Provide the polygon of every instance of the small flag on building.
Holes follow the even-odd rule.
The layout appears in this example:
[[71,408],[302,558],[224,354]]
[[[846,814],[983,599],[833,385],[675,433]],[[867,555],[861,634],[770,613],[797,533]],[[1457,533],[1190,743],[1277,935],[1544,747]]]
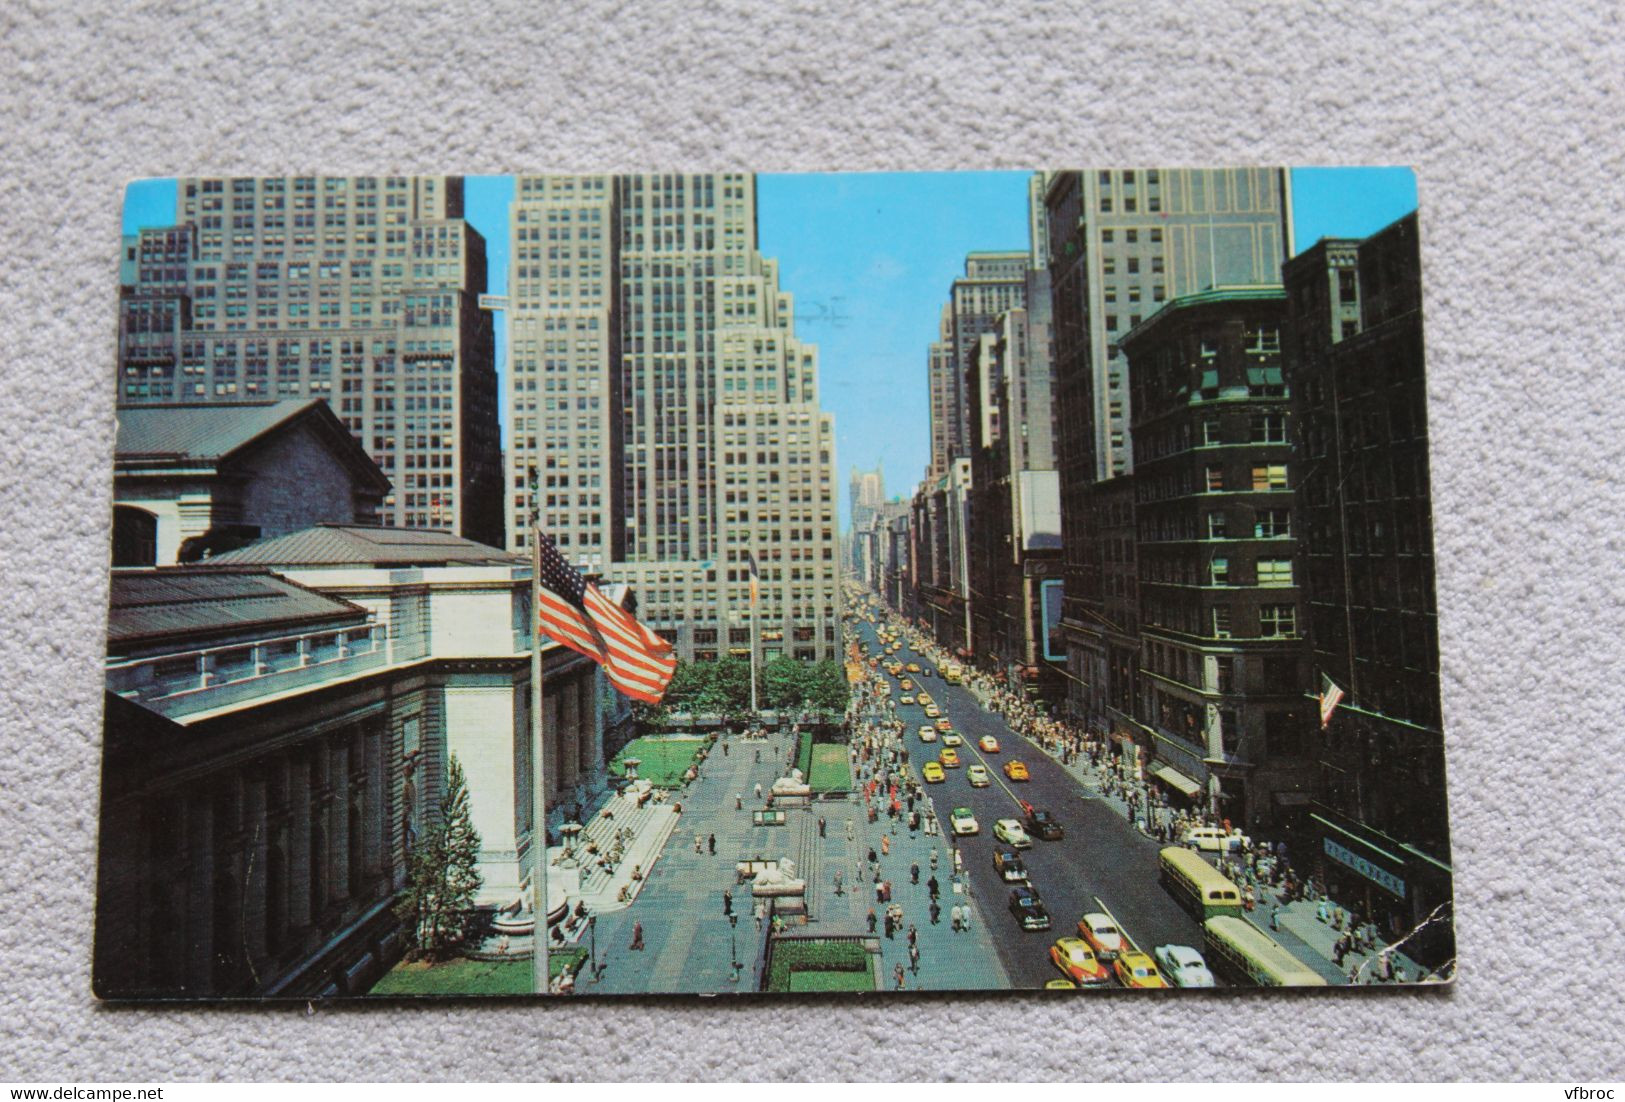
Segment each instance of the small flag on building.
[[749,573],[751,604],[753,608],[757,605],[759,590],[759,576],[756,561],[752,552],[747,551],[746,556]]
[[1320,696],[1320,713],[1323,730],[1327,727],[1335,709],[1343,698],[1345,694],[1343,689],[1337,685],[1327,676],[1322,674],[1322,688]]
[[614,687],[629,697],[649,703],[660,701],[677,665],[671,645],[613,602],[565,561],[550,536],[540,532],[537,542],[537,621],[541,632],[600,664]]

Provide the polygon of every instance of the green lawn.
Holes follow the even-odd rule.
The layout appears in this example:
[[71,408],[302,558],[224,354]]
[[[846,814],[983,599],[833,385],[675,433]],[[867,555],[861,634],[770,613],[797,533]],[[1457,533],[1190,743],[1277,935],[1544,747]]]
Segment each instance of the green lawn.
[[850,760],[846,744],[820,744],[812,748],[811,765],[808,783],[815,792],[846,791],[851,790]]
[[640,737],[627,744],[609,765],[611,775],[622,778],[625,774],[624,759],[634,757],[641,761],[637,771],[639,778],[649,780],[658,788],[679,788],[683,782],[683,775],[701,749],[708,745],[707,740],[690,738],[684,739],[652,737]]
[[[381,978],[368,994],[378,996],[455,995],[528,995],[533,993],[533,974],[531,960],[478,961],[459,958],[439,964],[401,963]],[[550,974],[556,978],[565,967],[576,967],[586,959],[586,949],[577,948],[549,955]]]
[[862,971],[799,971],[790,974],[789,992],[873,991],[874,987],[872,971],[868,969]]

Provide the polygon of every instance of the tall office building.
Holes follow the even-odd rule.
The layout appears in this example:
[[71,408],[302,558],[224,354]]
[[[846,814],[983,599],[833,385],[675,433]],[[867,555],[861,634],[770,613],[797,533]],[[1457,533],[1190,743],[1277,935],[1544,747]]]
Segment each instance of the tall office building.
[[1031,255],[1026,251],[974,252],[967,255],[964,275],[953,282],[943,316],[941,340],[931,347],[929,382],[931,391],[933,474],[947,473],[953,459],[969,456],[971,445],[969,374],[980,338],[994,331],[1003,312],[1026,304],[1026,277]]
[[1119,339],[1174,299],[1223,286],[1279,285],[1282,261],[1290,252],[1290,199],[1284,169],[1138,169],[1051,172],[1044,195],[1052,299],[1057,448],[1066,567],[1063,612],[1071,714],[1110,730],[1116,717],[1137,714],[1138,595],[1133,487],[1113,484],[1134,471],[1129,378]]
[[120,312],[118,403],[125,405],[265,402],[314,397],[326,400],[394,485],[378,511],[383,524],[444,529],[487,544],[502,544],[501,475],[492,323],[477,301],[486,286],[485,240],[463,218],[463,184],[459,177],[292,176],[267,178],[189,177],[178,182],[175,226],[145,229],[127,244]]
[[859,577],[865,577],[871,565],[861,533],[871,533],[872,523],[885,501],[883,468],[878,464],[876,470],[863,472],[853,467],[849,484],[851,518],[850,565]]
[[532,491],[544,526],[557,535],[565,555],[639,591],[643,618],[691,659],[750,653],[748,553],[754,555],[760,575],[760,652],[816,659],[835,655],[838,605],[833,418],[818,408],[817,351],[794,336],[792,297],[779,289],[777,264],[756,251],[756,186],[751,174],[520,177],[511,216],[509,485],[513,548],[522,550]]

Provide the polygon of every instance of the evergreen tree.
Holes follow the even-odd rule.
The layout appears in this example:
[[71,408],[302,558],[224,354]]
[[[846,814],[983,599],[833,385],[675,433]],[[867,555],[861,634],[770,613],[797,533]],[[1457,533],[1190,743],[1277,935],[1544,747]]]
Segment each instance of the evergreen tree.
[[443,955],[460,937],[483,878],[477,868],[480,838],[472,823],[471,804],[464,771],[454,755],[449,758],[447,786],[438,823],[426,833],[408,855],[408,884],[395,912],[411,924],[411,935],[419,953],[431,957]]

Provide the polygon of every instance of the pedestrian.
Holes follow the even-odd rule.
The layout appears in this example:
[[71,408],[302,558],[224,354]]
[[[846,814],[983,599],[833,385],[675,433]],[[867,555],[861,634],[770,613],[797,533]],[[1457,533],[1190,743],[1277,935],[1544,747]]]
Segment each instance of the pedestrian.
[[710,855],[714,856],[716,852],[716,838],[714,833],[711,833],[708,837],[707,842],[709,853]]
[[818,834],[820,839],[826,838],[826,821],[824,816],[820,816],[818,820]]
[[761,752],[760,748],[757,748],[754,753],[754,762],[759,765],[761,761]]
[[940,893],[940,885],[938,879],[933,875],[929,880],[927,885],[929,894],[932,899],[936,899]]
[[870,864],[874,864],[877,860],[877,854],[875,849],[871,846],[868,851],[867,859]]
[[912,970],[915,975],[918,975],[919,971],[920,951],[916,945],[910,945],[909,950],[909,956]]
[[872,906],[868,909],[866,921],[868,933],[872,934],[876,931],[877,917],[874,909]]
[[938,866],[938,851],[934,849],[930,852],[929,863],[930,869],[934,872]]
[[932,925],[936,925],[940,923],[941,909],[939,902],[933,899],[929,906],[930,921]]
[[634,923],[632,940],[630,946],[630,950],[641,951],[645,949],[644,942],[643,928],[640,921]]
[[919,881],[920,870],[918,862],[913,862],[910,867],[911,883],[918,885]]
[[881,841],[881,852],[882,856],[889,856],[890,846],[889,835],[883,835]]
[[754,908],[754,919],[757,932],[761,932],[765,916],[765,910],[766,906],[764,901],[758,901]]
[[843,895],[843,876],[841,870],[838,869],[834,871],[834,893],[837,897]]
[[888,909],[884,922],[884,934],[887,939],[893,939],[895,927],[893,917]]
[[1271,912],[1270,919],[1271,929],[1278,932],[1281,928],[1279,918],[1281,909],[1280,905],[1276,905]]
[[729,746],[728,742],[724,739],[722,746],[724,757],[729,757]]
[[952,908],[950,913],[951,917],[951,930],[956,933],[961,932],[963,921],[962,907],[956,903]]
[[736,810],[742,810],[742,794],[736,792]]
[[895,986],[896,990],[901,991],[905,989],[905,976],[904,967],[900,962],[895,966],[894,973]]
[[972,910],[968,902],[962,906],[961,925],[962,931],[969,932],[971,920]]
[[846,835],[847,841],[853,841],[855,838],[855,830],[853,818],[848,817],[845,823]]
[[756,782],[754,789],[754,797],[759,800],[762,798],[762,786],[760,782]]
[[697,832],[694,837],[695,854],[699,854],[703,852],[704,844],[704,837]]
[[723,895],[723,913],[725,917],[732,915],[732,894],[730,890],[724,888]]
[[907,936],[910,947],[917,945],[918,935],[916,925],[910,924]]

